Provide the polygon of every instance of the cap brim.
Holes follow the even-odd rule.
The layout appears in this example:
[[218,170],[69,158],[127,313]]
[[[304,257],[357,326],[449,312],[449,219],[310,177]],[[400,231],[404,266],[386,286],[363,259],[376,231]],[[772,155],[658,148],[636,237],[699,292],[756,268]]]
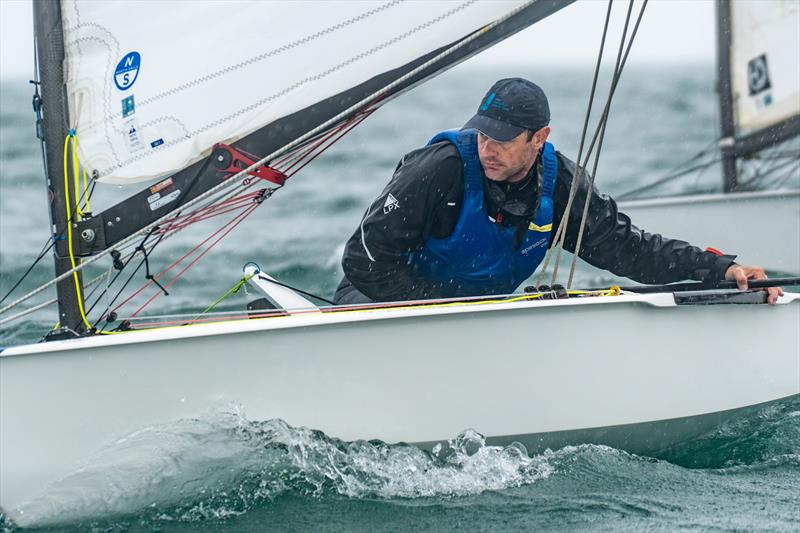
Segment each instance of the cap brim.
[[460,129],[476,129],[491,138],[497,141],[504,142],[509,141],[513,139],[523,132],[525,128],[512,125],[481,114],[476,114]]

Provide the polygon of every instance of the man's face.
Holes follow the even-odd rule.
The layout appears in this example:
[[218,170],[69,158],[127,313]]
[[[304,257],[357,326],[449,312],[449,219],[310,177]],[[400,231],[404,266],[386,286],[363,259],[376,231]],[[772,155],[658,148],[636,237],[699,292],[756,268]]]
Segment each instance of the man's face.
[[485,174],[490,180],[498,182],[516,182],[522,180],[527,175],[534,163],[540,149],[550,132],[550,127],[544,127],[536,132],[530,140],[528,131],[524,131],[512,140],[504,142],[497,141],[478,131],[478,150],[479,158]]

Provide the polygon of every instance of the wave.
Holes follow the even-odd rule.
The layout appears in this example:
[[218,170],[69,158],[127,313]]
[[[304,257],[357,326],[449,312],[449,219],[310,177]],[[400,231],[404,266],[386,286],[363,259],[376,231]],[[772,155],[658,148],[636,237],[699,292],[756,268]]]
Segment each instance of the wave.
[[[564,513],[602,510],[650,517],[681,508],[675,488],[712,494],[750,478],[785,474],[796,486],[800,469],[800,400],[795,398],[724,425],[708,435],[672,450],[666,460],[641,457],[605,446],[590,445],[570,446],[531,457],[523,445],[489,446],[478,431],[468,430],[428,452],[408,444],[389,444],[379,441],[346,442],[307,428],[293,427],[281,420],[249,421],[239,407],[201,417],[143,429],[104,448],[84,465],[52,486],[44,496],[23,506],[26,522],[40,524],[74,524],[133,517],[151,524],[223,520],[269,506],[282,497],[318,500],[335,499],[388,502],[395,505],[421,505],[496,495],[503,498],[520,488],[537,497],[545,509],[550,505]],[[591,497],[575,498],[575,494],[589,490]]]

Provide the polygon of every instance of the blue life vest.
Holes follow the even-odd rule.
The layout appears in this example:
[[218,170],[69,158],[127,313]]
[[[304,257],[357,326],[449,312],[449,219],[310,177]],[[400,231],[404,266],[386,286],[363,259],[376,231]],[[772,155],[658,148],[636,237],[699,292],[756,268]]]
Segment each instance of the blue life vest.
[[464,194],[460,215],[452,234],[444,239],[428,237],[421,249],[410,254],[409,261],[418,276],[454,286],[454,296],[505,294],[511,293],[532,274],[543,259],[550,243],[553,215],[553,194],[558,168],[554,146],[546,141],[540,153],[544,169],[537,210],[521,244],[514,250],[517,228],[504,226],[490,221],[485,205],[484,174],[478,155],[476,130],[448,130],[435,135],[428,145],[447,140],[457,147],[463,164]]

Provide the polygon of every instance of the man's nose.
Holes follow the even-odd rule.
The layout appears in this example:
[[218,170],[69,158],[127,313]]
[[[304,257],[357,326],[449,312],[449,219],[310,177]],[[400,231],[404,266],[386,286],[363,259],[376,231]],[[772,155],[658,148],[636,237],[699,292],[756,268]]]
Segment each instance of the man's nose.
[[491,139],[486,139],[483,144],[483,151],[488,155],[495,155],[498,151],[498,143]]

